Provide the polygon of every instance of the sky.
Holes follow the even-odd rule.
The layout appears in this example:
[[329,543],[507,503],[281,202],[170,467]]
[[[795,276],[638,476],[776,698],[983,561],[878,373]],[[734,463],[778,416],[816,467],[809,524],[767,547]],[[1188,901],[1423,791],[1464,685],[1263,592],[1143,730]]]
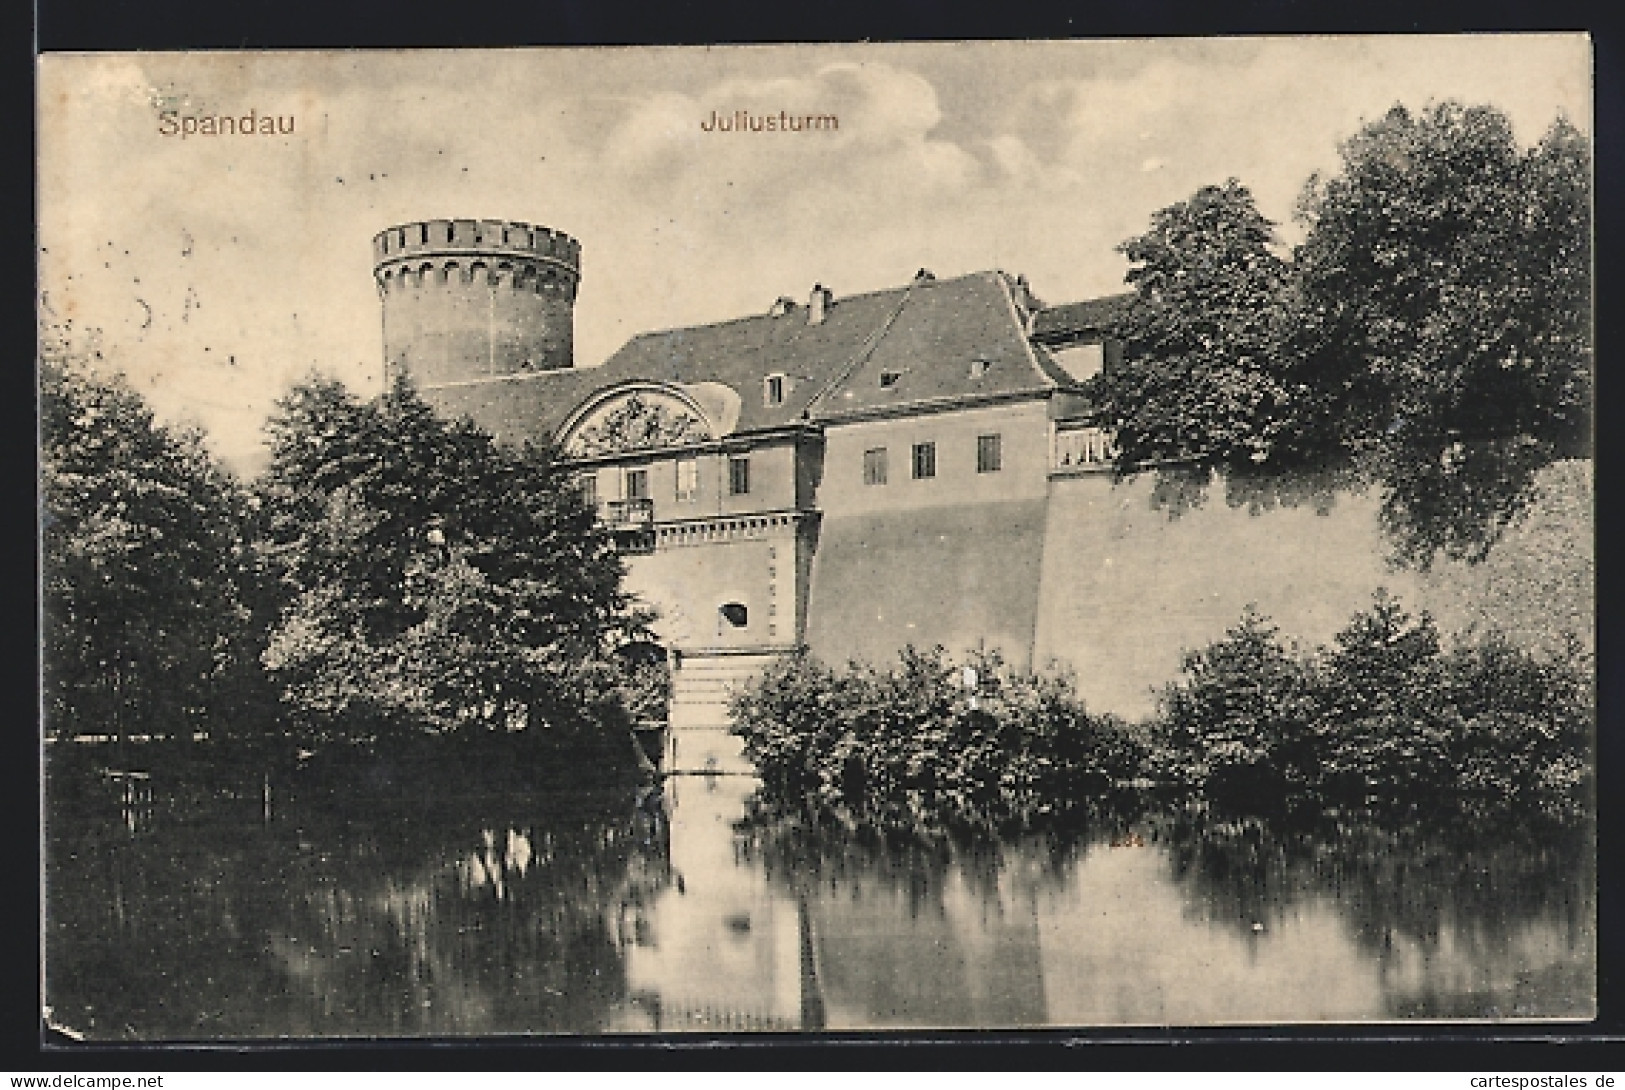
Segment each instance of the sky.
[[[1295,199],[1312,173],[1336,173],[1339,143],[1392,107],[1451,99],[1499,106],[1528,145],[1559,115],[1592,132],[1590,43],[1581,35],[1449,36],[557,49],[44,55],[39,66],[38,177],[41,318],[93,339],[107,368],[123,372],[166,422],[202,427],[216,454],[245,475],[264,463],[263,426],[277,396],[315,369],[369,395],[382,385],[381,310],[371,271],[370,238],[384,227],[431,218],[503,218],[553,227],[581,241],[584,267],[575,313],[576,366],[596,366],[636,333],[763,312],[782,294],[804,300],[815,281],[842,296],[903,284],[922,266],[942,277],[995,268],[1026,275],[1039,298],[1054,304],[1121,291],[1126,264],[1114,247],[1147,227],[1151,214],[1209,184],[1239,178],[1290,246]],[[169,136],[162,118],[245,114],[292,120],[293,133],[264,136]],[[736,112],[836,115],[838,131],[707,133],[701,123]]]

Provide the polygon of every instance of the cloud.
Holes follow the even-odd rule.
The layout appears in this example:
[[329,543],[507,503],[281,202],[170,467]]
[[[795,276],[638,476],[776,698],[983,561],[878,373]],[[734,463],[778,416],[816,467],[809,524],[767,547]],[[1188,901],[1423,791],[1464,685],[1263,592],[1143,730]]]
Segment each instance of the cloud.
[[[1484,35],[1441,38],[1222,40],[1193,43],[977,43],[674,49],[46,56],[40,66],[41,283],[53,314],[105,329],[107,353],[169,418],[201,420],[222,452],[253,453],[270,400],[316,364],[367,392],[379,383],[378,299],[371,280],[370,237],[384,226],[443,216],[509,218],[573,233],[585,248],[576,314],[577,361],[592,365],[639,332],[763,311],[779,293],[801,296],[818,280],[844,294],[899,284],[922,265],[946,276],[994,266],[1027,273],[1039,294],[1055,302],[1121,289],[1119,241],[1143,230],[1151,212],[1234,174],[1252,188],[1267,216],[1285,220],[1305,176],[1337,166],[1336,144],[1393,103],[1451,96],[1505,105],[1526,142],[1561,108],[1589,128],[1589,50],[1582,36]],[[201,112],[255,109],[298,115],[298,138],[277,142],[167,141],[155,134],[162,105]],[[711,112],[833,114],[838,129],[803,133],[704,133]]]
[[[935,89],[919,75],[884,64],[834,63],[806,75],[766,79],[725,78],[690,93],[660,91],[632,105],[605,140],[602,159],[607,181],[637,190],[645,199],[727,207],[746,218],[772,217],[808,193],[835,184],[869,192],[885,204],[881,191],[945,194],[976,183],[981,169],[975,157],[955,143],[931,137],[942,116]],[[799,123],[784,131],[784,119],[835,118],[805,127]],[[732,127],[739,115],[755,119],[760,129]]]

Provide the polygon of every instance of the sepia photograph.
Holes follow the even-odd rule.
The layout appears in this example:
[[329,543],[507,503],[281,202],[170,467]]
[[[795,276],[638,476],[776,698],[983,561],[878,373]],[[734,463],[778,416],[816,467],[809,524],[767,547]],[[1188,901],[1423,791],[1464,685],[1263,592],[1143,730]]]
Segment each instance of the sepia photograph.
[[498,49],[43,53],[37,65],[42,1026],[67,1042],[213,1042],[992,1030],[1581,1024],[1597,1017],[1592,40],[1582,32]]

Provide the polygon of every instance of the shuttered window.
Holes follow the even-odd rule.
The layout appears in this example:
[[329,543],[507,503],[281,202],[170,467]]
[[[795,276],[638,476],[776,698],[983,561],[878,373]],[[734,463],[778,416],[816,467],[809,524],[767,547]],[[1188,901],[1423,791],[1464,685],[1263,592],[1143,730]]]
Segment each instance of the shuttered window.
[[996,472],[1002,470],[1002,437],[999,433],[979,436],[977,440],[977,472],[982,473]]
[[936,474],[936,449],[934,443],[927,442],[913,445],[912,454],[912,475],[914,479],[922,479],[933,478]]
[[864,451],[863,467],[864,485],[885,485],[887,481],[887,448],[876,448]]

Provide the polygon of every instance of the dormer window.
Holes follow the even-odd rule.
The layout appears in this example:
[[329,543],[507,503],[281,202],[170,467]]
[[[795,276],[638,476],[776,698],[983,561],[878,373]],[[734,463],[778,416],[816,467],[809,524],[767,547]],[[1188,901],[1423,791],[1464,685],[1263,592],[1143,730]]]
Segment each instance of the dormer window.
[[895,371],[882,371],[879,377],[879,384],[881,388],[886,389],[892,388],[896,386],[902,377],[902,373]]
[[782,405],[785,399],[787,383],[787,377],[782,374],[774,374],[766,377],[763,382],[763,404],[770,407]]
[[992,361],[979,358],[973,360],[970,365],[969,375],[971,379],[976,380],[983,378],[991,369],[993,365]]

